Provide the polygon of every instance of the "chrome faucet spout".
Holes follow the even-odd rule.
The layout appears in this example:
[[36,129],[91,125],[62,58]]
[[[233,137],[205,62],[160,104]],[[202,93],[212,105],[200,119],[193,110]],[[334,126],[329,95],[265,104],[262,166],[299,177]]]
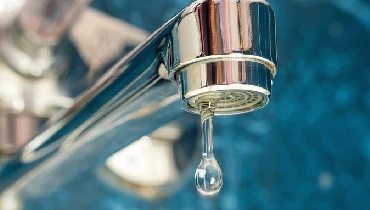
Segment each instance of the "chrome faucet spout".
[[[71,169],[75,166],[82,165],[88,170],[99,165],[112,154],[150,132],[174,119],[182,114],[178,97],[178,91],[171,81],[166,79],[168,73],[163,63],[162,48],[163,40],[170,34],[179,16],[176,16],[155,32],[144,42],[107,71],[93,87],[77,99],[76,103],[72,107],[49,122],[50,126],[27,145],[10,161],[0,166],[0,176],[2,180],[0,184],[0,191],[11,186],[23,190],[37,183],[43,185],[48,186],[47,189],[52,190],[51,186],[60,187],[82,171]],[[58,177],[60,185],[56,186],[51,177],[63,171],[70,171],[69,176]],[[18,186],[16,180],[22,179],[30,174],[36,174],[27,183],[27,185]],[[54,164],[56,160],[59,164]]]
[[80,173],[93,169],[104,162],[110,155],[182,114],[180,107],[191,113],[199,113],[197,103],[217,99],[215,115],[227,115],[249,112],[267,105],[271,92],[271,83],[276,71],[277,60],[276,49],[275,15],[267,2],[260,0],[204,0],[195,2],[178,14],[155,32],[144,42],[107,71],[95,85],[78,99],[74,106],[65,112],[44,131],[19,152],[16,157],[7,163],[0,166],[0,189],[10,189],[24,195],[41,196],[64,185]]

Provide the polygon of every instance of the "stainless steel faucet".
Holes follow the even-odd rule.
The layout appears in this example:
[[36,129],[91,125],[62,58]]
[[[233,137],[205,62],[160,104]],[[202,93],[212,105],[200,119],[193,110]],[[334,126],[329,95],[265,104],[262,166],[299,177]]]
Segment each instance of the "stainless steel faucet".
[[274,11],[265,0],[198,0],[191,4],[156,31],[144,42],[110,68],[93,86],[76,100],[71,108],[59,114],[47,124],[51,125],[26,145],[9,161],[0,165],[0,191],[5,190],[3,195],[15,195],[21,198],[28,195],[41,196],[59,188],[81,173],[101,165],[111,155],[134,141],[183,114],[181,108],[187,112],[199,114],[198,104],[216,99],[215,115],[230,115],[250,112],[263,107],[268,103],[271,93],[272,82],[277,70],[276,31]]

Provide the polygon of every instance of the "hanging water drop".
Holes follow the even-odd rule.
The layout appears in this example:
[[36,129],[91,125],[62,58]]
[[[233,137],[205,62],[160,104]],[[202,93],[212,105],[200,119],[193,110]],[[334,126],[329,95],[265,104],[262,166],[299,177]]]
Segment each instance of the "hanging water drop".
[[210,102],[207,103],[200,103],[199,108],[201,117],[202,127],[202,136],[203,150],[202,159],[196,171],[195,176],[195,181],[197,189],[201,194],[209,196],[217,194],[220,190],[223,184],[223,175],[221,170],[214,156],[213,151],[213,118],[215,106]]

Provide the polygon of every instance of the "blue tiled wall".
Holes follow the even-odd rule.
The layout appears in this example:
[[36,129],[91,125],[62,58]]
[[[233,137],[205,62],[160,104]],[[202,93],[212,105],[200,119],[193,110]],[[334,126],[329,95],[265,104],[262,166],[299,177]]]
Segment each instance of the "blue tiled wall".
[[[119,210],[123,209],[184,210],[218,209],[237,210],[370,210],[370,2],[363,0],[269,0],[277,13],[280,67],[274,83],[272,101],[266,108],[251,114],[228,117],[218,117],[215,121],[215,152],[224,171],[224,186],[219,196],[211,199],[201,198],[196,192],[193,182],[193,174],[189,175],[183,187],[172,196],[161,201],[145,202],[140,199],[118,193],[97,182],[93,186],[94,178],[76,181],[67,194],[60,193],[55,205],[62,206],[72,206],[76,209],[108,209]],[[94,0],[93,6],[116,17],[120,18],[148,31],[153,31],[190,2],[189,0]],[[77,198],[87,192],[91,192],[83,201]],[[106,193],[99,194],[100,190]]]

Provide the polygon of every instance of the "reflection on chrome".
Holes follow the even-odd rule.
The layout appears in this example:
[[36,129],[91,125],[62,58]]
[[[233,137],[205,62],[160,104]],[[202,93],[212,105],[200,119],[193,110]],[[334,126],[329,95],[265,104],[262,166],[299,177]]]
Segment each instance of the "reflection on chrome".
[[[191,113],[199,113],[197,106],[199,100],[218,100],[214,115],[227,115],[249,112],[264,107],[269,101],[272,82],[277,66],[275,17],[273,10],[265,0],[242,0],[238,1],[220,0],[204,0],[194,2],[170,20],[150,36],[144,42],[106,71],[96,83],[76,100],[73,106],[51,122],[51,126],[33,140],[11,160],[0,166],[0,190],[7,189],[25,196],[41,197],[54,192],[65,185],[79,174],[97,168],[113,154],[160,127],[183,115],[181,108]],[[194,125],[197,121],[187,122]]]
[[180,187],[183,182],[186,171],[192,171],[200,151],[198,146],[199,140],[198,138],[199,128],[196,124],[189,126],[189,122],[193,122],[195,116],[190,116],[186,115],[156,130],[148,136],[143,136],[138,140],[114,154],[106,160],[105,166],[99,167],[97,171],[98,177],[113,188],[138,195],[148,199],[155,199],[167,196],[174,190]]

